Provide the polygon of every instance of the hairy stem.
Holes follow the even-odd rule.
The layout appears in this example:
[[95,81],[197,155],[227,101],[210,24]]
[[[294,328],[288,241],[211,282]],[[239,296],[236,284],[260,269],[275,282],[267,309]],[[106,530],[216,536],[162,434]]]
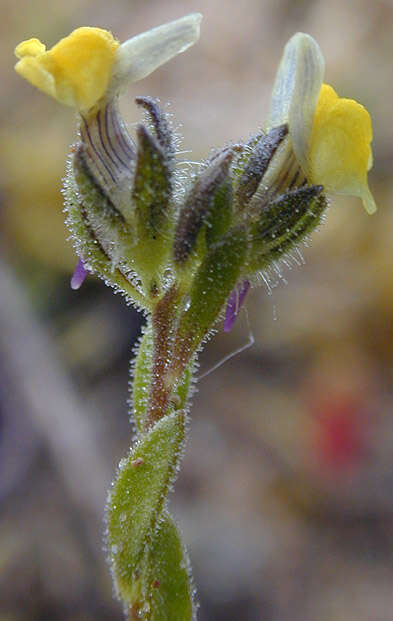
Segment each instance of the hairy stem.
[[138,603],[133,603],[129,608],[127,615],[129,621],[140,621],[140,614],[139,616],[140,607]]
[[172,378],[168,372],[172,355],[174,325],[176,318],[175,304],[179,295],[177,289],[174,285],[158,303],[152,315],[153,339],[153,358],[150,391],[145,425],[146,431],[150,427],[167,413],[171,394],[173,390],[176,377]]

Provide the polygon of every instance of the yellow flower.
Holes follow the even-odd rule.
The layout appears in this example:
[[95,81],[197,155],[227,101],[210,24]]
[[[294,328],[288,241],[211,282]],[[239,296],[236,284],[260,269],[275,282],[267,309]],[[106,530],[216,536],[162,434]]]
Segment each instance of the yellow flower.
[[192,14],[173,22],[160,26],[120,44],[115,40],[110,32],[99,28],[89,27],[78,28],[47,51],[44,45],[37,39],[30,39],[19,44],[14,52],[20,60],[15,67],[16,71],[35,86],[64,104],[75,107],[83,113],[92,108],[99,102],[111,100],[127,82],[132,82],[143,78],[177,54],[183,52],[198,40],[201,14]]
[[323,186],[327,192],[346,194],[360,197],[368,213],[374,213],[376,209],[375,201],[368,187],[367,174],[372,164],[372,154],[370,145],[372,138],[372,129],[370,117],[366,109],[354,100],[339,98],[332,87],[323,83],[324,61],[319,46],[311,36],[301,33],[296,33],[287,44],[278,71],[273,91],[268,122],[268,129],[287,122],[293,151],[309,183]]
[[370,145],[372,138],[372,129],[370,116],[366,109],[354,100],[339,98],[331,86],[323,84],[321,90],[315,114],[309,154],[309,163],[310,175],[314,183],[323,185],[327,191],[349,194],[360,197],[369,213],[375,212],[376,206],[367,184],[367,172],[372,164],[372,155]]
[[17,72],[38,88],[64,104],[76,107],[81,110],[90,109],[104,94],[110,81],[116,50],[119,45],[110,32],[98,28],[82,27],[74,31],[68,36],[60,41],[51,49],[47,51],[44,45],[37,39],[30,39],[19,44],[15,51],[16,56],[20,59],[15,68]]

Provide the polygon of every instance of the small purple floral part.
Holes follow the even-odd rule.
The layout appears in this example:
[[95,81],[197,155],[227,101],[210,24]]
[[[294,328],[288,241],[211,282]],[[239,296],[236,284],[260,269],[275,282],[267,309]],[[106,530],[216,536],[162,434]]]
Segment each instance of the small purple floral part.
[[73,290],[76,290],[80,288],[85,278],[89,272],[88,271],[84,266],[82,259],[79,259],[71,279],[70,285]]
[[250,287],[250,283],[247,279],[238,283],[231,293],[227,303],[224,324],[224,332],[230,332],[235,322],[241,307],[244,302],[247,293]]

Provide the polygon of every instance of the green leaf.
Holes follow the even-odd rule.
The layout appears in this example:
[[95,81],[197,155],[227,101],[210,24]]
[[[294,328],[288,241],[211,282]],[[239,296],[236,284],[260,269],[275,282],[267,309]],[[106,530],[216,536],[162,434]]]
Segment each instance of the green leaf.
[[189,560],[176,525],[169,514],[165,513],[155,534],[147,556],[146,573],[142,580],[145,584],[146,594],[142,608],[146,610],[146,618],[150,621],[191,621],[195,615],[195,607],[193,601],[193,587],[190,573]]
[[175,475],[184,442],[185,435],[184,412],[177,411],[164,417],[157,423],[137,442],[130,455],[120,463],[118,475],[110,495],[107,517],[108,527],[107,531],[110,560],[114,581],[119,597],[125,602],[133,604],[137,595],[140,566],[146,546],[150,544],[153,533],[164,504],[167,493]]

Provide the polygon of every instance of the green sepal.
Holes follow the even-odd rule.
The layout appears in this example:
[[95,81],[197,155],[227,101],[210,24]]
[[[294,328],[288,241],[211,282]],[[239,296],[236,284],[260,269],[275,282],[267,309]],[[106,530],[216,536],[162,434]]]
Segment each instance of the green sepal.
[[242,144],[238,150],[233,160],[232,167],[232,175],[234,187],[236,187],[240,178],[244,171],[252,154],[253,150],[255,146],[258,142],[265,134],[265,132],[261,131],[259,133],[251,136],[246,143]]
[[261,209],[259,220],[253,223],[250,230],[251,246],[249,265],[251,272],[266,268],[270,264],[285,254],[294,246],[301,242],[304,238],[308,234],[320,224],[322,215],[327,207],[326,197],[322,194],[323,186],[305,186],[284,194]]
[[182,351],[182,356],[194,351],[211,329],[218,317],[230,293],[238,281],[245,262],[247,251],[247,237],[244,228],[240,226],[226,233],[222,239],[209,249],[194,278],[189,297],[189,306],[183,313],[180,319],[177,338],[177,348]]
[[246,164],[238,180],[235,194],[239,209],[243,210],[247,205],[257,190],[270,163],[279,145],[288,133],[288,125],[282,125],[271,130],[266,134],[263,134],[252,148]]
[[230,179],[228,178],[216,190],[211,208],[206,219],[206,243],[208,247],[214,245],[229,229],[232,223],[233,217],[233,211],[232,207],[233,197],[232,184]]
[[230,149],[225,149],[209,162],[209,164],[197,178],[187,196],[184,205],[179,214],[175,232],[173,252],[174,260],[176,264],[181,266],[185,264],[190,255],[195,254],[198,238],[203,226],[208,220],[211,209],[214,208],[214,201],[216,193],[228,177],[230,167],[233,157],[233,151]]
[[66,177],[63,190],[66,216],[66,223],[71,233],[77,253],[94,272],[117,290],[122,292],[139,306],[149,310],[149,303],[134,283],[137,279],[134,260],[132,254],[133,236],[122,215],[94,181],[88,171],[83,159],[83,151],[81,146],[73,155],[68,165]]
[[139,593],[138,582],[140,578],[145,549],[149,548],[170,486],[173,481],[185,440],[185,417],[183,411],[176,411],[160,419],[146,434],[142,436],[132,450],[130,456],[120,462],[118,474],[110,494],[107,513],[107,538],[110,564],[118,596],[125,603],[134,604]]
[[137,129],[137,141],[138,145],[136,166],[131,197],[134,208],[132,219],[135,230],[135,243],[133,249],[134,259],[142,278],[147,294],[156,299],[161,290],[161,282],[170,252],[171,245],[170,240],[173,221],[171,215],[171,198],[172,192],[170,164],[163,149],[157,140],[142,124]]
[[[140,342],[132,368],[133,377],[132,382],[132,396],[131,400],[132,410],[132,415],[135,422],[137,434],[142,434],[146,432],[146,412],[151,381],[151,374],[153,351],[153,343],[151,323],[149,319]],[[171,400],[169,412],[175,409],[185,409],[188,401],[193,373],[194,364],[191,362],[184,371],[181,379],[178,383]]]
[[135,100],[137,104],[145,109],[147,118],[146,120],[153,130],[159,144],[166,155],[169,168],[171,169],[175,166],[176,146],[173,134],[166,114],[161,109],[156,101],[152,97],[146,96],[138,97]]
[[137,139],[138,143],[137,160],[132,195],[132,199],[135,205],[135,221],[137,229],[138,238],[146,241],[155,240],[161,238],[163,230],[167,227],[168,219],[168,210],[171,194],[171,184],[170,173],[165,152],[157,141],[144,126],[140,125],[137,129]]
[[165,620],[192,621],[195,617],[195,605],[193,601],[193,587],[188,557],[176,525],[170,515],[164,511],[153,537],[151,544],[146,552],[144,563],[144,568],[141,575],[142,597],[139,614],[144,621],[160,621]]

